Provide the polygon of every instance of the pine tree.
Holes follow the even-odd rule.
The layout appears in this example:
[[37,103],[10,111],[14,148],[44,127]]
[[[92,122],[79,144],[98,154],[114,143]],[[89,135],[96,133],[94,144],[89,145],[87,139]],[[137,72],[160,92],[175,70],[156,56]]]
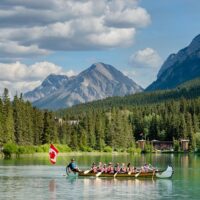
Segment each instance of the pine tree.
[[42,141],[41,141],[43,133],[43,129],[44,125],[43,126],[44,113],[35,108],[33,108],[33,116],[32,114],[33,120],[33,144],[38,145],[42,144]]
[[0,100],[0,145],[3,144],[3,103],[1,97]]
[[187,131],[188,137],[190,141],[190,143],[191,149],[195,149],[196,147],[196,142],[194,134],[194,131],[192,125],[192,117],[190,113],[188,113],[187,112],[186,117]]
[[96,142],[95,131],[95,115],[90,111],[89,111],[87,119],[87,126],[88,138],[89,146],[93,148],[97,147],[96,146]]
[[51,143],[51,139],[52,131],[53,131],[50,122],[51,124],[51,119],[49,114],[46,110],[44,113],[44,120],[43,118],[44,124],[43,131],[41,136],[41,140],[42,144]]
[[3,128],[3,138],[2,136],[3,143],[7,143],[9,142],[13,143],[15,142],[14,133],[14,128],[13,111],[12,106],[10,101],[8,93],[9,93],[7,88],[4,89],[3,98],[3,117],[4,121]]

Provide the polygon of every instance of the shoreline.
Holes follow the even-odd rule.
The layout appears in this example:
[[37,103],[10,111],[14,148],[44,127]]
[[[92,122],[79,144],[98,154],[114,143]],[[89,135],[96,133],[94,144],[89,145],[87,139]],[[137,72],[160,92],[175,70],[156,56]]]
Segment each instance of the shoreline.
[[[193,154],[198,154],[198,152],[185,152],[179,151],[181,152],[176,152],[172,151],[174,152],[152,152],[140,153],[134,152],[136,153],[122,152],[63,152],[59,153],[59,156],[90,156],[113,155],[134,155],[151,154],[155,154],[153,155],[160,154]],[[36,153],[31,153],[17,154],[15,153],[11,154],[11,159],[14,158],[33,157],[42,157],[47,155],[49,153],[47,152],[34,152]],[[5,156],[1,151],[0,153],[0,159],[4,159],[5,157]]]
[[[128,155],[131,153],[125,152],[62,152],[58,154],[60,155],[59,156],[87,156],[91,156],[108,155]],[[42,157],[46,156],[49,152],[41,152],[43,153],[39,152],[41,153],[34,153],[14,154],[16,153],[11,154],[11,159],[14,158],[32,157]],[[3,153],[0,153],[0,159],[4,159],[5,157]],[[136,152],[135,154],[137,154]]]

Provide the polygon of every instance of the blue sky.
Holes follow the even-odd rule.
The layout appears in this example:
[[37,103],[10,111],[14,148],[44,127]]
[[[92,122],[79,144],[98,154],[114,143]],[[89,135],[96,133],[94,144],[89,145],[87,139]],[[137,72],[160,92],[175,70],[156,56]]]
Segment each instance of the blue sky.
[[70,75],[74,75],[87,68],[95,62],[104,62],[112,65],[130,77],[139,84],[144,87],[148,86],[156,77],[157,73],[163,62],[171,53],[175,53],[182,48],[188,45],[195,36],[199,34],[200,8],[200,0],[164,0],[160,1],[154,0],[75,0],[46,0],[42,1],[37,0],[33,1],[17,0],[2,0],[0,7],[0,27],[1,31],[0,40],[0,89],[7,86],[13,94],[17,91],[22,92],[28,91],[39,85],[44,78],[50,73],[60,73]]

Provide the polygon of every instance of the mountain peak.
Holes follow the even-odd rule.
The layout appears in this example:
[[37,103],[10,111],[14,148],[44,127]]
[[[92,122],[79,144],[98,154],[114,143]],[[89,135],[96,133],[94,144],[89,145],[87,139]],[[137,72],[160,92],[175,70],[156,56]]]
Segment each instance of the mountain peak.
[[[42,85],[31,92],[28,93],[35,97],[41,96],[37,98],[33,101],[32,101],[34,105],[38,107],[43,108],[55,109],[68,107],[77,104],[105,98],[113,96],[122,96],[142,91],[143,89],[132,80],[112,66],[101,62],[93,64],[88,68],[75,77],[70,79],[66,76],[58,75],[49,75],[42,84]],[[29,99],[32,97],[29,95]]]
[[170,89],[175,87],[180,84],[186,81],[191,80],[200,76],[200,69],[199,65],[200,61],[200,35],[199,33],[192,41],[188,46],[180,50],[176,54],[172,54],[169,56],[161,67],[157,76],[157,80],[150,85],[146,90],[166,89]]
[[42,83],[42,85],[47,85],[45,84],[50,85],[56,84],[57,86],[59,84],[60,85],[62,81],[65,81],[69,79],[68,76],[64,75],[59,75],[55,74],[51,73],[53,74],[49,74]]
[[67,82],[68,82],[69,78],[65,75],[63,75],[49,74],[44,80],[41,85],[37,87],[32,91],[28,92],[24,94],[24,99],[26,99],[32,102],[36,101],[46,96],[59,89]]

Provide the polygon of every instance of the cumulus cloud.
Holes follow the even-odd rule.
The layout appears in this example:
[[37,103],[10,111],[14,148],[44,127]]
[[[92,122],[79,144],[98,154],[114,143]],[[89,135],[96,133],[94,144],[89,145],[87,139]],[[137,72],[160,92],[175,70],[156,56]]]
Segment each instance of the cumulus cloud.
[[3,57],[12,58],[16,56],[16,58],[23,57],[45,55],[58,50],[64,51],[73,50],[94,50],[128,46],[132,45],[134,40],[137,29],[147,26],[151,21],[150,16],[146,10],[138,5],[138,0],[93,0],[38,0],[2,0],[0,7],[0,29],[1,33],[0,38],[0,44]]
[[39,62],[32,65],[27,65],[20,62],[16,62],[14,63],[0,63],[0,91],[3,91],[3,88],[9,88],[11,95],[12,96],[16,94],[16,92],[20,93],[22,92],[26,92],[31,90],[37,86],[41,84],[41,83],[48,75],[52,73],[57,74],[64,74],[68,76],[72,76],[76,74],[73,70],[65,71],[59,66],[49,62]]
[[136,67],[148,67],[157,68],[161,65],[162,61],[161,57],[159,55],[156,50],[155,50],[151,48],[145,48],[145,49],[137,51],[137,52],[132,55],[131,55],[130,59],[130,63]]
[[17,58],[17,60],[18,60],[24,57],[33,57],[44,55],[46,55],[50,53],[50,51],[40,48],[39,49],[37,45],[31,45],[25,46],[21,45],[16,42],[10,41],[0,41],[0,60],[3,61],[7,58],[9,61],[9,57],[11,61],[12,58]]
[[150,21],[150,16],[145,9],[138,7],[140,8],[134,8],[130,9],[128,8],[125,10],[118,11],[114,12],[110,11],[107,12],[105,18],[105,22],[108,26],[117,27],[123,27],[123,28],[127,27],[127,28],[135,26],[138,27],[144,27],[150,24],[151,20]]

